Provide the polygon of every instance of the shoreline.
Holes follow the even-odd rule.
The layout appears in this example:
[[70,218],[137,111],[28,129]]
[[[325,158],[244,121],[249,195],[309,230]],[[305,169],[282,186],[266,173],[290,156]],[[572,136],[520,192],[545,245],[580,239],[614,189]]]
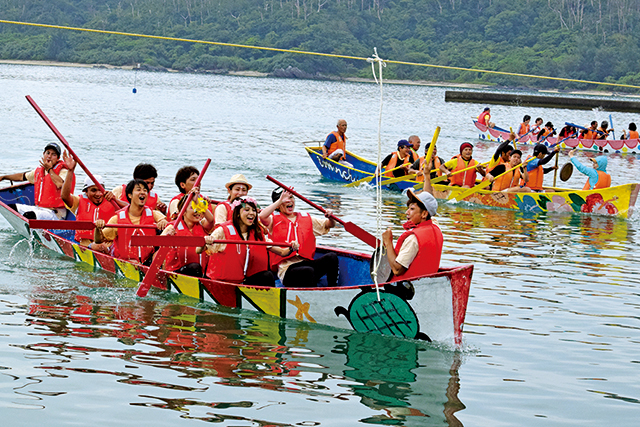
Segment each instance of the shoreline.
[[[558,94],[581,95],[587,96],[640,98],[640,95],[636,95],[623,93],[618,93],[611,91],[597,91],[593,90],[575,91],[563,91],[556,89],[530,89],[526,90],[522,89],[492,86],[487,84],[465,83],[440,82],[421,80],[398,80],[390,79],[384,81],[385,84],[450,88],[491,90],[494,91],[506,91],[529,92],[544,94]],[[83,68],[117,69],[128,70],[133,70],[137,68],[135,65],[129,65],[119,66],[108,64],[92,64],[65,62],[46,60],[32,60],[0,59],[0,64],[42,66],[49,66]],[[209,72],[194,72],[200,74],[214,74],[247,77],[270,77],[271,73],[266,73],[254,71],[227,71],[223,73]],[[374,79],[357,77],[337,77],[329,80],[359,83],[376,83]],[[155,71],[142,68],[139,70],[144,71],[178,73],[189,73],[189,71],[184,71],[162,67],[161,70]]]

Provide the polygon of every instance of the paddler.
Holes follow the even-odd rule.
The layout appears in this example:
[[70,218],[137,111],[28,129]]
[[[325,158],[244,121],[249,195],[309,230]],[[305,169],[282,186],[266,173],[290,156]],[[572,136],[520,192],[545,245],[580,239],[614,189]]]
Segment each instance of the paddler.
[[551,137],[556,134],[556,132],[554,128],[553,123],[549,121],[549,122],[546,123],[544,128],[540,130],[540,131],[537,136],[537,141],[542,141],[546,136],[546,138]]
[[533,126],[531,129],[532,136],[532,140],[537,140],[537,137],[542,128],[543,120],[541,117],[537,117],[535,121]]
[[516,136],[513,132],[511,132],[509,138],[501,143],[497,148],[490,160],[485,171],[490,172],[499,165],[508,163],[510,159],[510,155],[513,148],[510,144],[515,140]]
[[525,185],[529,180],[529,175],[525,168],[521,167],[509,172],[506,171],[515,167],[522,163],[522,151],[515,149],[510,152],[509,157],[509,162],[498,165],[488,173],[492,178],[492,191],[513,192],[531,192],[532,190]]
[[[425,155],[420,157],[418,161],[414,162],[411,167],[409,173],[416,173],[416,181],[422,182],[424,179],[424,175],[423,171],[425,167],[424,163],[430,147],[431,143],[427,143],[425,147]],[[431,162],[427,167],[429,171],[438,170],[430,173],[430,179],[433,179],[444,174],[440,169],[440,166],[445,163],[442,158],[437,156],[437,146],[435,146],[433,150]],[[441,183],[444,185],[448,184],[448,182]]]
[[485,126],[489,128],[493,128],[495,125],[494,123],[490,121],[491,116],[490,109],[489,107],[485,107],[483,111],[479,114],[478,119],[478,123]]
[[[152,210],[157,210],[164,214],[167,212],[167,206],[161,201],[156,193],[152,191],[154,187],[158,174],[156,169],[152,164],[141,163],[134,168],[133,175],[134,180],[139,179],[145,181],[147,184],[149,193],[146,202],[148,207]],[[127,203],[126,184],[124,184],[113,189],[112,193],[120,200]]]
[[598,122],[594,120],[594,121],[591,122],[589,127],[581,134],[581,138],[579,139],[593,140],[597,139],[598,135],[598,129],[597,131]]
[[402,234],[394,247],[392,229],[388,228],[382,235],[382,240],[387,252],[388,261],[395,276],[393,280],[409,279],[438,272],[443,246],[443,239],[442,230],[431,220],[437,211],[437,201],[433,195],[430,180],[425,180],[425,191],[415,193],[410,188],[407,193],[408,197],[406,215],[407,222],[403,226],[406,231]]
[[255,199],[247,197],[235,200],[232,204],[233,208],[232,220],[226,222],[214,230],[211,236],[205,237],[207,253],[211,256],[206,276],[211,279],[244,284],[252,286],[275,286],[275,278],[270,269],[268,251],[283,257],[292,255],[298,247],[295,241],[291,248],[272,247],[253,245],[214,243],[214,240],[231,240],[255,242],[269,241],[258,218],[259,206]]
[[412,135],[407,138],[407,139],[411,146],[412,154],[415,159],[419,159],[419,149],[421,145],[421,141],[418,135]]
[[574,149],[569,152],[569,156],[573,165],[577,168],[578,171],[588,176],[588,178],[582,190],[589,190],[607,188],[611,186],[611,176],[606,171],[608,163],[608,160],[606,156],[602,155],[595,158],[588,158],[592,163],[592,168],[585,166],[575,157],[576,149]]
[[622,140],[629,139],[640,139],[640,134],[638,133],[636,124],[634,122],[630,122],[628,127],[629,131],[627,136],[626,131],[623,130],[623,132],[621,138]]
[[207,202],[208,208],[205,212],[202,213],[208,227],[206,231],[210,232],[213,227],[214,219],[212,204],[210,200],[201,194],[199,188],[194,189],[194,185],[200,173],[198,169],[193,166],[185,166],[178,170],[174,181],[180,192],[180,193],[172,198],[169,204],[169,216],[171,220],[175,219],[180,210],[178,206],[184,195],[194,190],[198,196],[202,198]]
[[232,203],[235,201],[245,197],[252,186],[243,174],[234,174],[225,186],[228,193],[227,200],[217,206],[214,212],[214,226],[216,227],[221,224],[232,219],[233,211]]
[[[476,174],[480,173],[483,177],[487,174],[485,170],[476,160],[472,159],[473,149],[473,145],[468,142],[460,144],[460,154],[454,157],[450,160],[440,166],[440,170],[449,177],[450,186],[457,186],[465,188],[470,188],[474,186],[476,182]],[[454,173],[472,166],[476,166],[476,168],[460,173]]]
[[531,116],[527,115],[523,116],[523,121],[520,125],[517,133],[519,138],[530,132],[530,124]]
[[[146,181],[139,179],[134,179],[127,184],[124,191],[130,205],[118,211],[107,223],[112,224],[155,225],[158,230],[162,230],[168,225],[164,215],[158,210],[151,210],[146,204],[149,193],[149,188]],[[104,228],[105,221],[99,219],[95,222],[94,237],[94,243],[112,242],[111,252],[114,257],[145,265],[149,265],[152,261],[153,247],[134,247],[130,246],[132,234],[156,235],[155,229],[147,228]]]
[[[26,181],[34,185],[34,194],[35,206],[20,204],[15,205],[16,210],[21,214],[30,219],[52,220],[65,219],[67,212],[64,201],[61,196],[61,191],[63,184],[68,172],[65,162],[60,159],[61,155],[61,151],[60,146],[56,143],[50,143],[45,146],[42,159],[40,161],[40,166],[33,170],[28,172],[23,172],[0,176],[0,181],[7,180],[19,182]],[[75,186],[75,178],[72,184],[72,193]]]
[[[528,162],[526,169],[529,175],[529,182],[525,184],[527,187],[536,192],[544,192],[543,185],[544,175],[552,171],[557,169],[557,165],[549,168],[543,168],[543,166],[549,162],[560,151],[560,146],[556,145],[553,151],[549,155],[547,147],[543,144],[537,144],[534,148],[533,155],[527,158],[528,161],[531,157],[535,158]],[[549,192],[554,190],[545,190]]]
[[614,130],[613,128],[609,129],[608,127],[609,125],[607,121],[605,120],[606,121],[602,121],[600,126],[597,131],[598,131],[596,135],[595,139],[602,140],[604,140],[608,138],[610,132],[613,132]]
[[272,193],[273,203],[260,212],[260,220],[270,231],[271,241],[297,242],[299,249],[285,256],[273,256],[271,262],[272,268],[277,268],[277,276],[285,287],[316,287],[321,277],[326,276],[328,287],[336,287],[339,269],[338,257],[335,253],[331,252],[315,258],[316,244],[316,236],[327,234],[336,224],[335,220],[331,218],[332,210],[327,210],[324,218],[312,216],[307,213],[300,213],[295,211],[295,200],[292,194],[277,187]]
[[[75,181],[75,176],[74,172],[77,164],[76,160],[65,151],[63,154],[63,159],[68,170],[61,192],[61,197],[68,209],[76,215],[76,220],[81,221],[89,221],[94,222],[99,219],[106,221],[112,218],[117,210],[111,202],[115,197],[112,192],[108,191],[104,194],[90,178],[86,177],[83,184],[82,193],[79,197],[72,194]],[[93,230],[77,230],[75,234],[75,239],[79,242],[81,246],[85,246],[92,250],[104,253],[109,253],[109,245],[102,243],[98,244],[93,242],[94,238],[94,234]],[[98,174],[95,177],[104,189],[104,180]]]
[[346,166],[353,166],[348,162],[346,160],[346,142],[347,138],[345,134],[347,129],[347,121],[341,118],[337,123],[337,131],[334,131],[327,135],[326,139],[322,147],[323,157],[336,161]]
[[[206,237],[208,234],[205,230],[212,228],[212,223],[210,224],[205,215],[208,211],[212,221],[213,217],[209,210],[209,201],[198,195],[196,187],[194,197],[184,214],[182,219],[175,228],[171,223],[166,227],[161,235],[193,236]],[[207,266],[207,255],[203,253],[203,247],[171,247],[164,262],[164,270],[195,277],[203,277],[204,268]],[[184,193],[177,206],[179,213],[186,202],[188,195]]]
[[[411,144],[407,140],[403,139],[397,142],[397,150],[385,157],[382,161],[380,167],[376,170],[376,174],[382,168],[382,174],[388,178],[399,177],[407,175],[412,164],[418,160],[418,156],[414,157]],[[403,167],[395,169],[402,164]]]

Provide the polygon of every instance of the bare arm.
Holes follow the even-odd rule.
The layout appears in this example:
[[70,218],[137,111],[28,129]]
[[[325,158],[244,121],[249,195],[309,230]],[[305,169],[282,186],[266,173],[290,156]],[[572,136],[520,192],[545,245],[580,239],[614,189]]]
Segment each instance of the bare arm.
[[388,228],[382,235],[383,244],[387,250],[387,257],[388,261],[393,273],[397,276],[402,274],[408,270],[396,261],[397,255],[394,248],[393,243],[393,236],[391,228]]
[[0,181],[5,180],[15,181],[17,182],[26,181],[26,172],[20,172],[22,173],[17,173],[6,175],[4,175],[0,176]]

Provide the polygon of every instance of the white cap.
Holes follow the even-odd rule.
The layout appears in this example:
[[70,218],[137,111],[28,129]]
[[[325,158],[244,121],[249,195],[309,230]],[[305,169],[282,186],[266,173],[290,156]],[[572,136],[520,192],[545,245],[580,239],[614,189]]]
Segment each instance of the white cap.
[[[86,191],[89,187],[93,186],[96,184],[88,177],[87,176],[84,180],[84,184],[82,190],[82,191]],[[94,175],[94,177],[104,188],[104,181],[102,177],[98,175]]]
[[410,201],[418,203],[422,208],[428,211],[431,216],[435,216],[437,211],[438,203],[434,196],[427,191],[423,191],[418,194],[414,193],[412,189],[408,189],[407,194]]

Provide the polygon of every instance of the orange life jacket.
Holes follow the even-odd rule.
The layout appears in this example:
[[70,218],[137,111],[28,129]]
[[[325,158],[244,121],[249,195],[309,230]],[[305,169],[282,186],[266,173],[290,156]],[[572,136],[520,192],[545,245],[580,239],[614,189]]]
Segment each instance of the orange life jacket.
[[[610,175],[606,173],[601,171],[597,171],[598,175],[598,180],[595,185],[596,186],[592,189],[596,189],[607,188],[611,186],[611,177]],[[587,190],[591,189],[591,185],[589,179],[587,179],[587,181],[584,186],[582,190]]]
[[[542,165],[539,166],[532,170],[528,172],[529,176],[529,182],[524,184],[526,186],[534,190],[542,190],[544,177],[544,169]],[[528,156],[525,163],[533,157],[534,156]]]
[[598,127],[598,132],[594,133],[597,135],[593,138],[596,139],[607,139],[607,138],[609,135],[610,130],[604,130],[600,127]]
[[[164,269],[170,271],[175,271],[188,264],[195,263],[199,263],[202,267],[206,266],[206,261],[207,257],[205,253],[197,254],[197,247],[171,247],[168,252],[165,261]],[[180,236],[198,236],[202,237],[206,236],[204,229],[200,224],[195,224],[190,231],[183,221],[180,221],[176,227],[176,231],[175,235]]]
[[[81,221],[89,221],[94,222],[98,219],[101,219],[107,222],[115,215],[116,210],[113,204],[103,199],[103,202],[99,205],[95,205],[84,193],[78,196],[79,200],[76,216],[76,220]],[[79,242],[83,239],[87,239],[94,240],[94,230],[77,230],[75,234],[75,239]]]
[[[450,176],[450,186],[459,186],[461,187],[466,185],[470,187],[475,185],[477,173],[475,167],[474,169],[470,169],[462,173],[455,174]],[[475,160],[471,158],[467,165],[462,158],[461,154],[457,155],[452,158],[457,158],[457,166],[451,171],[454,172],[473,166],[475,166],[479,163]]]
[[530,129],[530,125],[523,122],[523,124],[522,122],[518,131],[518,136],[520,136],[524,135],[528,133]]
[[435,273],[438,271],[443,247],[443,236],[440,228],[429,219],[421,222],[415,227],[403,233],[398,240],[395,247],[396,254],[399,253],[403,243],[411,235],[415,235],[418,241],[419,249],[416,256],[409,266],[406,272],[394,278],[394,280],[410,279],[411,278]]
[[[311,216],[307,213],[296,213],[297,217],[295,222],[293,222],[279,212],[273,214],[273,221],[271,237],[272,241],[285,242],[292,242],[297,240],[300,246],[298,250],[298,255],[309,260],[313,260],[315,255],[316,243]],[[294,256],[295,252],[285,258],[277,255],[272,256],[271,265],[273,268],[283,260]]]
[[640,135],[638,131],[632,131],[630,130],[629,132],[628,139],[640,139]]
[[[386,166],[384,170],[388,172],[383,172],[383,175],[393,179],[394,176],[394,172],[390,170],[396,168],[398,161],[399,157],[398,152],[394,152],[389,162]],[[403,159],[402,164],[407,164],[411,163],[412,156],[409,154]]]
[[346,146],[345,139],[336,131],[334,131],[329,134],[335,135],[336,141],[331,144],[328,150],[328,155],[330,155],[335,151],[340,148],[346,156]]
[[[434,169],[437,169],[436,174],[436,176],[442,176],[443,173],[439,170],[440,167],[442,163],[440,158],[436,156],[437,157],[433,158],[433,163]],[[420,158],[419,156],[420,162],[420,171],[423,171],[424,167],[425,160],[425,156],[421,156]],[[424,174],[419,174],[418,176],[417,174],[415,180],[419,182],[423,182],[424,180]],[[429,173],[431,176],[430,172]]]
[[[49,174],[45,172],[43,167],[39,166],[35,171],[34,182],[34,191],[35,205],[44,208],[64,208],[65,206],[64,202],[61,197],[61,188],[57,188]],[[59,160],[53,168],[54,172],[59,175],[62,169],[67,169],[67,168],[64,162]],[[72,194],[75,187],[75,175],[72,182]]]
[[[130,244],[132,235],[156,235],[155,230],[148,228],[138,229],[140,228],[123,228],[118,230],[116,238],[113,245],[113,256],[120,259],[133,260],[140,262],[144,262],[155,249],[152,247],[132,247]],[[139,225],[146,225],[155,224],[152,210],[148,207],[144,207]],[[116,212],[118,224],[133,224],[129,216],[129,207],[126,207]]]
[[505,189],[511,188],[518,185],[522,177],[520,172],[520,168],[518,168],[513,171],[507,172],[501,175],[495,179],[492,185],[492,191],[501,191]]

